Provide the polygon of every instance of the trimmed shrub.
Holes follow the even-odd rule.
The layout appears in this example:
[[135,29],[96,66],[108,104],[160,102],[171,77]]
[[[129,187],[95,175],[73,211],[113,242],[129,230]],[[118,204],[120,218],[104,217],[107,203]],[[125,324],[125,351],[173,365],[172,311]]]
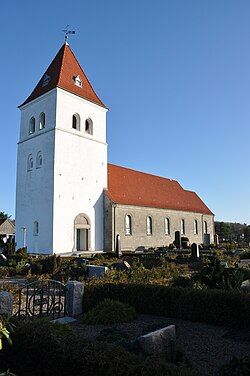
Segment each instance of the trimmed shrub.
[[250,357],[246,357],[239,359],[235,358],[237,357],[232,357],[234,358],[227,364],[221,367],[219,371],[219,376],[231,376],[235,375],[240,376],[249,376],[250,372]]
[[84,318],[84,322],[88,324],[94,324],[92,325],[101,324],[107,325],[110,324],[119,323],[132,321],[136,316],[136,312],[134,308],[129,305],[116,300],[105,299],[89,311],[87,313]]
[[133,306],[138,313],[153,314],[193,321],[203,322],[208,323],[232,327],[246,327],[249,325],[250,299],[248,294],[237,292],[218,290],[198,290],[186,288],[178,288],[153,285],[127,284],[117,285],[106,284],[94,286],[86,286],[84,297],[84,306],[85,310],[90,309],[106,298],[117,300],[127,303]]
[[193,376],[197,374],[184,366],[179,367],[168,363],[160,359],[145,359],[140,356],[132,354],[121,348],[107,344],[88,341],[70,331],[65,325],[56,324],[43,320],[38,320],[22,324],[17,328],[13,342],[13,346],[0,352],[0,363],[2,368],[18,374],[18,376],[53,376],[57,375],[64,376],[110,376],[112,375],[121,376]]

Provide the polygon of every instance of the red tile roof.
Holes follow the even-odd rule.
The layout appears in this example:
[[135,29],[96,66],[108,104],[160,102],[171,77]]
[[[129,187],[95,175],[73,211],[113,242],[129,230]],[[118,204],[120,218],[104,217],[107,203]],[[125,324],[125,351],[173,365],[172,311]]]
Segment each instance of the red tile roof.
[[[57,87],[68,91],[103,107],[105,106],[96,94],[89,81],[77,60],[69,45],[65,43],[61,48],[33,91],[27,99],[23,102],[21,106],[28,103],[33,100],[42,95]],[[74,77],[78,76],[79,75],[83,83],[82,87],[77,86],[74,81]],[[47,85],[43,86],[43,80],[45,75],[49,76],[50,80]]]
[[177,181],[149,174],[111,164],[108,164],[108,188],[107,193],[110,199],[115,203],[127,205],[131,205],[149,207],[178,210],[213,215],[209,208],[205,204],[198,196],[195,192],[190,191],[183,189]]

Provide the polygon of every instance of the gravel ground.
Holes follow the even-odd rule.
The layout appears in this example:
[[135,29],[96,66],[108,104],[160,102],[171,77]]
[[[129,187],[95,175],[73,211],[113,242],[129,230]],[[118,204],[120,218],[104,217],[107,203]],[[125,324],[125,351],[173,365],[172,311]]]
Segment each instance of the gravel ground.
[[140,315],[133,322],[106,326],[102,325],[88,325],[82,324],[81,319],[71,325],[76,332],[86,338],[95,339],[103,329],[110,328],[114,328],[126,332],[130,339],[133,339],[140,335],[145,334],[159,327],[163,327],[172,324],[176,324],[177,334],[177,342],[184,352],[187,358],[193,366],[202,375],[216,376],[218,367],[228,362],[234,356],[239,357],[250,356],[250,342],[245,342],[231,339],[221,337],[231,329],[201,323],[197,323],[176,319],[170,319],[163,317],[147,315]]

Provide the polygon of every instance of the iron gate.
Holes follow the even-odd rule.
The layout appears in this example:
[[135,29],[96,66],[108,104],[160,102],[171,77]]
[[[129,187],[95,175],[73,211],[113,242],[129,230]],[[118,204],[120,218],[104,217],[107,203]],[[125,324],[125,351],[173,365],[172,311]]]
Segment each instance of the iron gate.
[[18,318],[27,318],[31,319],[44,317],[48,317],[52,319],[55,319],[66,316],[66,286],[60,282],[53,280],[47,280],[45,281],[38,281],[28,284],[22,288],[18,292],[18,299],[17,310],[15,314]]

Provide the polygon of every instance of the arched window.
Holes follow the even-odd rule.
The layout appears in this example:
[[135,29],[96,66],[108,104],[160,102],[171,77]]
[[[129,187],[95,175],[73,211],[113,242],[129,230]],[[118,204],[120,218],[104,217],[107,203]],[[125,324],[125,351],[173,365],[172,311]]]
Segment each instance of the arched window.
[[79,114],[75,113],[72,117],[72,128],[77,130],[80,131],[80,118]]
[[39,130],[44,129],[45,127],[45,113],[42,112],[39,117]]
[[152,219],[149,215],[147,218],[146,225],[147,235],[152,235]]
[[198,221],[196,220],[194,220],[194,235],[197,235],[198,233]]
[[132,235],[132,220],[130,215],[126,215],[125,218],[125,235]]
[[28,157],[27,164],[27,170],[30,171],[33,169],[33,158],[31,153]]
[[86,119],[85,124],[85,132],[91,135],[93,135],[93,121],[89,118],[90,119]]
[[38,221],[35,221],[33,227],[33,232],[35,236],[39,234],[39,225]]
[[43,163],[43,160],[41,151],[40,150],[37,154],[36,161],[36,168],[41,168]]
[[170,222],[169,218],[165,218],[165,235],[169,235],[170,233]]
[[207,221],[204,221],[204,234],[208,234],[208,230]]
[[184,219],[181,219],[181,235],[184,235],[185,233],[185,223]]
[[29,125],[29,134],[33,134],[35,131],[35,119],[33,116],[30,120]]

